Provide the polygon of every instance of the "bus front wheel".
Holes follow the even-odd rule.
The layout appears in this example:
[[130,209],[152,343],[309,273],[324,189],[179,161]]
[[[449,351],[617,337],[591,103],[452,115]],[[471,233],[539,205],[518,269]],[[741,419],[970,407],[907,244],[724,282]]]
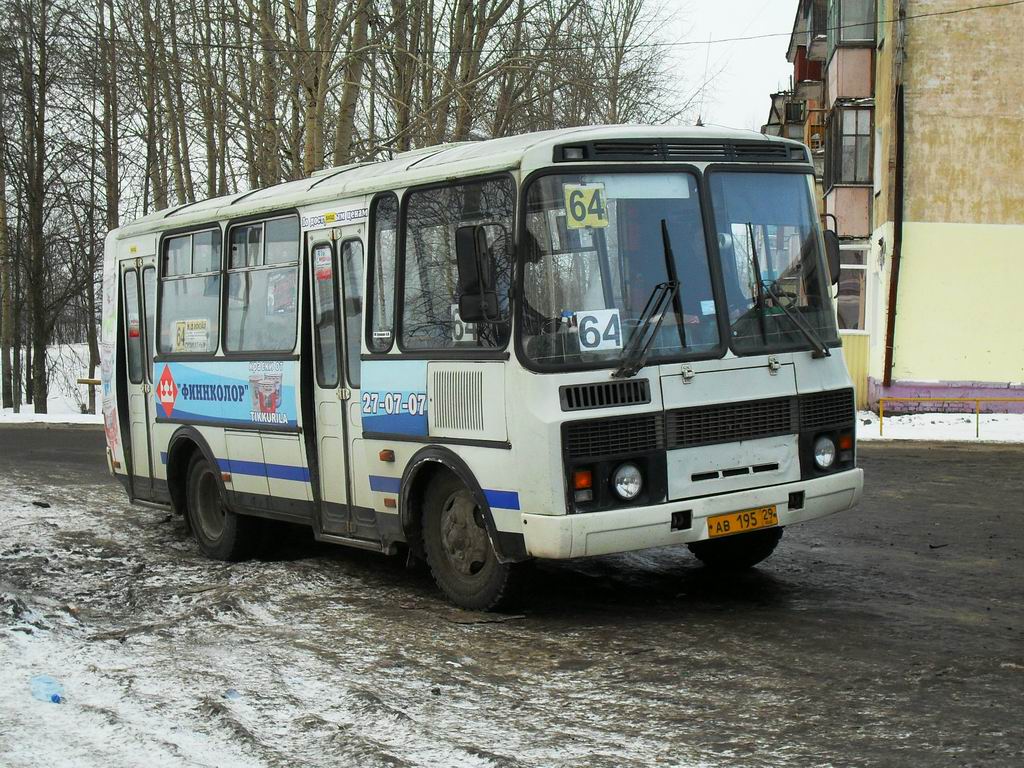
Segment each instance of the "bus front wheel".
[[718,539],[711,539],[688,544],[690,551],[708,567],[719,571],[739,571],[748,569],[763,561],[772,554],[782,536],[783,528],[772,528],[764,530],[738,534]]
[[498,607],[508,600],[511,594],[516,570],[513,564],[504,564],[498,561],[486,529],[481,511],[472,494],[454,475],[445,474],[434,479],[427,489],[424,500],[423,543],[428,565],[437,585],[453,603],[463,608],[474,610],[490,610]]
[[254,552],[258,535],[257,520],[239,515],[228,509],[222,496],[218,479],[214,469],[198,451],[190,461],[187,476],[187,506],[190,525],[201,550],[210,558],[228,561],[246,560]]

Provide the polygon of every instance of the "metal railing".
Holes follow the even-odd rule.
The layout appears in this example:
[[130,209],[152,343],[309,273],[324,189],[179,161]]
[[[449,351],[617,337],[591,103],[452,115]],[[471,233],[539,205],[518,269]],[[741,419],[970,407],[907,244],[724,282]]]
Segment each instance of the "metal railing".
[[961,402],[973,402],[975,406],[974,412],[976,424],[976,438],[980,436],[980,406],[982,402],[1012,402],[1024,404],[1024,398],[989,397],[967,398],[939,397],[883,397],[878,399],[879,405],[879,437],[884,436],[884,411],[886,402],[940,402],[944,403]]

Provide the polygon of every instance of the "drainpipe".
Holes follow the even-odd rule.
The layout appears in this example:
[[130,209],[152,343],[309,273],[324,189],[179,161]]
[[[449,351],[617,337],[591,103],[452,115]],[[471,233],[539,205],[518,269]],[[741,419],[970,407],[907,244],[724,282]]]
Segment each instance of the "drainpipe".
[[905,127],[903,86],[901,82],[896,89],[896,132],[895,141],[896,145],[894,223],[894,236],[888,299],[883,386],[891,387],[892,377],[897,300],[903,237],[904,205],[904,139]]

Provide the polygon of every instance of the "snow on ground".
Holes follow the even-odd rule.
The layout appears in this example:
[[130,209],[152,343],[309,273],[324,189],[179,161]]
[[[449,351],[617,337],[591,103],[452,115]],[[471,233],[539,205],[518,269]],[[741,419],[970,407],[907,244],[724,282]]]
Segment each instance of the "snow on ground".
[[879,435],[879,416],[871,411],[862,411],[858,413],[857,439],[861,441],[878,440],[914,440],[948,442],[988,442],[1011,443],[1024,442],[1024,414],[981,414],[977,438],[975,414],[955,413],[921,413],[892,416],[886,415],[884,422],[884,435]]
[[[203,559],[179,520],[162,511],[128,506],[122,489],[105,478],[57,486],[16,470],[0,475],[0,694],[0,765],[10,768],[33,766],[325,766],[515,768],[530,766],[712,765],[713,749],[707,746],[683,758],[674,756],[660,729],[629,714],[649,705],[650,687],[641,680],[624,688],[562,664],[596,643],[611,670],[636,653],[630,642],[591,641],[579,628],[551,634],[525,629],[519,620],[461,612],[445,604],[422,573],[407,572],[399,559],[305,543],[306,537],[267,560],[230,564]],[[29,687],[34,675],[49,675],[63,683],[66,701],[57,705],[32,699]],[[671,568],[687,555],[673,553]]]
[[[33,405],[23,405],[20,413],[14,413],[12,409],[0,409],[0,424],[25,423],[102,424],[102,414],[85,414],[82,409],[88,404],[88,387],[76,383],[79,378],[87,378],[89,374],[87,344],[53,345],[48,348],[49,390],[46,414],[36,414]],[[100,394],[98,386],[96,406],[100,410]],[[99,377],[98,367],[94,376]]]

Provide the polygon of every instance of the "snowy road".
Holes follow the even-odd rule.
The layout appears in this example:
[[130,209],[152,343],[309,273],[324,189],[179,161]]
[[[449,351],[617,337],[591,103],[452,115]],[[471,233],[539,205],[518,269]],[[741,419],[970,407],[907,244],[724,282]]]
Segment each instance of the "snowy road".
[[[203,560],[177,520],[158,510],[130,506],[104,471],[100,430],[0,428],[0,766],[99,766],[591,766],[1020,765],[1024,757],[1024,472],[1024,449],[875,444],[861,450],[868,490],[859,510],[788,531],[776,555],[757,571],[731,582],[707,575],[685,549],[536,567],[524,617],[494,617],[459,612],[441,600],[426,574],[380,556],[314,544],[302,531],[289,530],[266,561],[229,565]],[[56,706],[31,699],[28,679],[42,672],[63,681],[67,702]]]

